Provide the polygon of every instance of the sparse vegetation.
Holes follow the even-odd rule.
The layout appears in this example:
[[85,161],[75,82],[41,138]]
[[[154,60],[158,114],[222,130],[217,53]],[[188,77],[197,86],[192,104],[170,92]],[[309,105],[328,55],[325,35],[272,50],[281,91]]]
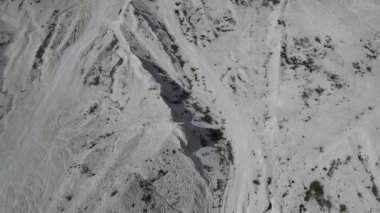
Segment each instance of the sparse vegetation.
[[111,197],[115,196],[118,192],[118,190],[114,190],[110,195]]
[[318,181],[313,181],[310,185],[308,190],[306,192],[304,199],[306,201],[314,200],[321,206],[319,207],[323,208],[325,207],[329,209],[333,206],[332,205],[329,199],[324,198],[324,188],[322,184]]
[[[206,12],[204,7],[207,7],[207,2],[201,3],[205,6],[192,7],[188,2],[176,2],[175,5],[174,13],[178,20],[181,27],[182,33],[188,41],[196,45],[201,47],[205,47],[214,40],[220,37],[224,33],[228,32],[233,31],[236,24],[236,22],[233,17],[230,10],[221,11],[220,14],[216,15],[210,14]],[[243,3],[247,0],[233,0],[232,3],[237,4]],[[203,23],[208,22],[214,23],[210,26],[205,29]]]
[[67,201],[71,201],[73,197],[73,195],[71,194],[69,194],[65,196],[65,198]]
[[283,198],[287,197],[288,193],[289,192],[284,192],[281,197]]
[[347,206],[344,204],[340,204],[339,211],[342,212],[347,212]]
[[223,139],[225,139],[223,131],[220,129],[210,129],[209,131],[209,135],[208,135],[211,140],[215,142],[218,142],[222,140]]
[[226,148],[227,146],[227,156],[231,163],[234,163],[234,158],[232,146],[230,141],[227,141]]
[[95,172],[94,174],[89,167],[85,164],[82,164],[80,168],[82,170],[80,171],[83,175],[84,174],[90,177],[95,176]]
[[270,4],[275,5],[279,4],[280,2],[280,0],[263,0],[263,1],[262,5],[266,7],[270,5]]
[[89,109],[87,112],[89,113],[87,114],[93,114],[99,107],[100,106],[96,103],[94,103]]
[[171,48],[174,52],[174,53],[178,53],[179,49],[178,45],[174,44],[173,45],[172,43]]
[[334,159],[331,163],[330,167],[327,172],[327,175],[330,179],[333,175],[335,170],[339,169],[338,168],[342,163],[343,162],[339,159],[335,160]]

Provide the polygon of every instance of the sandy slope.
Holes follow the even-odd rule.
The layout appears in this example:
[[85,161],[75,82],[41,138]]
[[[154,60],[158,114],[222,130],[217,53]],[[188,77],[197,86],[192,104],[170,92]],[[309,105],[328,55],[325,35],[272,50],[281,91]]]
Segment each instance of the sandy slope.
[[380,76],[380,4],[377,0],[345,1],[280,0],[207,0],[172,1],[68,0],[62,1],[28,0],[0,1],[0,107],[0,190],[0,212],[233,212],[380,212],[379,138]]

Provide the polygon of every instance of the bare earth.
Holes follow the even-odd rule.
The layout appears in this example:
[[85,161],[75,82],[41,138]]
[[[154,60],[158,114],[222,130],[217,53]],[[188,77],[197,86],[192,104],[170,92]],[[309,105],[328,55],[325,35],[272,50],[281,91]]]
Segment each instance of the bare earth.
[[187,213],[278,213],[329,212],[380,213],[380,1],[375,0],[102,0],[0,0],[0,213],[43,213],[47,212],[100,213],[180,212]]

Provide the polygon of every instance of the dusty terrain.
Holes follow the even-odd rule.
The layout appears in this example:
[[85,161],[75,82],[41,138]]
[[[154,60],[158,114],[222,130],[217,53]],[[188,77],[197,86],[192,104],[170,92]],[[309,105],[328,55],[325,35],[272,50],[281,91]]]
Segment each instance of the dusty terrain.
[[355,213],[380,212],[380,78],[380,1],[374,0],[106,0],[0,0],[0,212],[19,213],[71,212],[80,213],[190,212],[257,213],[350,212]]

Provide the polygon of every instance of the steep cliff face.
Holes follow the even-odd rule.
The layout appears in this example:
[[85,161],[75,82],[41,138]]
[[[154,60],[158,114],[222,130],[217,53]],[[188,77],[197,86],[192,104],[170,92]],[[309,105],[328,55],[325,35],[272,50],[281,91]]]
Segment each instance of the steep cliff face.
[[106,0],[65,0],[58,1],[36,0],[0,0],[0,179],[0,212],[227,212],[380,212],[379,174],[380,98],[377,93],[380,89],[380,2],[376,0],[349,1],[273,0]]

